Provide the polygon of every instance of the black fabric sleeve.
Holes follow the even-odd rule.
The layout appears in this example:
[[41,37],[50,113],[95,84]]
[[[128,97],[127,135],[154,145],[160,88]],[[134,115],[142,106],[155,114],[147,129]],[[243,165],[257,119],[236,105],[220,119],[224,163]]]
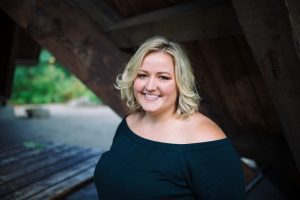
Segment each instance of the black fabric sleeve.
[[186,152],[184,157],[186,165],[185,168],[188,180],[193,193],[197,199],[206,200],[245,200],[245,185],[242,168],[241,162],[237,154],[231,145],[226,146],[217,148],[218,149],[204,150],[198,150]]
[[124,117],[118,126],[116,130],[115,134],[113,138],[113,143],[114,143],[117,137],[121,134],[123,129],[124,129],[123,126],[124,128],[125,119]]

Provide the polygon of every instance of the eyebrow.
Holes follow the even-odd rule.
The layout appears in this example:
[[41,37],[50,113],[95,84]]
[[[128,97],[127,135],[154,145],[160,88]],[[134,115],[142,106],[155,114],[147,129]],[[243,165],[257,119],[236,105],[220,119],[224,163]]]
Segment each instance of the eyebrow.
[[[171,73],[167,72],[158,72],[158,74],[167,74],[171,76]],[[149,72],[145,70],[139,69],[139,72],[143,72],[148,74]]]

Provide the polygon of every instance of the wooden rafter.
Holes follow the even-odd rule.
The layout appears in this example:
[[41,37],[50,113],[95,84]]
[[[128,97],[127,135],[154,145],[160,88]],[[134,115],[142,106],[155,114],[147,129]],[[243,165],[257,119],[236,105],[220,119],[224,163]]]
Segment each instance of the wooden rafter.
[[296,50],[297,53],[300,60],[300,1],[298,0],[285,0],[290,16],[291,25],[293,30],[294,39],[294,43]]
[[119,92],[114,87],[115,78],[122,70],[127,60],[127,56],[123,53],[97,29],[93,26],[96,26],[86,17],[79,12],[71,5],[65,1],[56,0],[50,1],[30,1],[4,0],[0,2],[0,8],[4,11],[21,26],[41,45],[51,51],[58,60],[78,77],[102,99],[105,103],[109,104],[114,111],[121,115],[126,114],[126,107],[121,102]]
[[168,8],[163,9],[126,19],[112,25],[105,29],[106,35],[121,48],[128,48],[136,46],[142,42],[147,38],[154,35],[163,35],[177,41],[182,41],[202,39],[208,38],[223,37],[231,35],[236,35],[242,33],[239,23],[237,19],[232,5],[222,1],[196,1],[190,3],[182,4]]
[[275,107],[280,119],[286,139],[292,152],[294,159],[300,171],[300,144],[299,146],[300,136],[299,132],[300,128],[299,118],[300,120],[300,66],[300,62],[295,50],[293,43],[292,31],[285,2],[280,0],[231,0],[234,6],[238,17],[254,56],[257,64],[260,68]]
[[123,19],[124,18],[120,15],[108,5],[105,1],[91,0],[67,0],[68,2],[81,11],[86,15],[92,19],[100,28],[104,29],[114,24]]

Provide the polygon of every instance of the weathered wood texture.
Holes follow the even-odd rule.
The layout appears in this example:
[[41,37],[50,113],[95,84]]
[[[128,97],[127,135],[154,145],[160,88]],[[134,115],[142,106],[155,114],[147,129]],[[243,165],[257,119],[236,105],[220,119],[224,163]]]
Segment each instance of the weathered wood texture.
[[0,104],[5,104],[6,102],[9,98],[11,94],[11,90],[13,78],[14,71],[15,67],[14,62],[16,56],[17,32],[18,26],[13,22],[14,21],[5,14],[1,10],[0,15],[1,24],[4,28],[5,25],[5,29],[1,30],[0,35]]
[[127,60],[127,56],[114,46],[114,44],[105,37],[97,27],[84,15],[79,12],[71,5],[65,1],[56,0],[52,1],[30,1],[4,0],[0,2],[0,8],[4,11],[30,34],[37,42],[52,52],[59,61],[79,78],[100,97],[105,103],[109,104],[114,111],[123,116],[127,112],[126,107],[120,100],[119,92],[114,87],[115,78],[122,70]]
[[297,54],[300,60],[300,1],[298,0],[285,0],[289,13],[289,15],[291,23],[294,39],[294,43],[296,50]]
[[281,123],[287,140],[291,149],[299,171],[300,169],[300,144],[299,146],[300,136],[299,132],[300,128],[299,118],[300,120],[300,67],[300,63],[294,47],[291,27],[286,6],[284,0],[232,0],[233,4],[242,27],[257,64],[259,67],[265,81]]
[[120,22],[113,24],[105,29],[105,34],[121,48],[129,48],[135,46],[137,46],[146,39],[154,35],[161,35],[179,41],[186,41],[207,38],[214,38],[241,34],[241,29],[233,8],[230,2],[218,1],[195,1],[190,3],[182,4],[163,9],[161,9],[122,20]]
[[[125,0],[103,0],[109,5],[119,12],[120,14],[126,18],[135,16],[139,15],[143,13],[146,13],[161,9],[178,5],[183,4],[194,1],[195,0],[145,0],[147,1],[133,0],[129,1]],[[217,1],[215,0],[208,0],[211,1]],[[223,0],[216,0],[219,1],[225,1]]]
[[123,19],[123,17],[104,1],[102,0],[101,1],[97,0],[67,0],[67,1],[90,18],[98,26],[102,28],[100,29],[104,29],[119,21]]
[[35,143],[30,146],[24,146],[24,144],[19,144],[16,146],[10,148],[1,153],[0,170],[0,198],[4,200],[7,199],[62,199],[69,194],[86,185],[92,182],[93,173],[95,166],[101,155],[101,151],[99,150],[61,144],[46,143],[42,144]]
[[247,157],[255,160],[261,164],[271,164],[279,168],[296,173],[296,167],[289,148],[285,140],[279,119],[271,100],[262,76],[251,53],[244,36],[240,35],[223,38],[209,39],[197,41],[191,41],[183,43],[187,50],[193,64],[198,88],[203,99],[200,106],[202,112],[214,119],[220,125],[237,148],[241,156]]
[[201,88],[217,106],[233,119],[245,131],[261,133],[268,135],[281,135],[282,131],[277,114],[275,111],[262,77],[257,67],[243,35],[235,36],[223,38],[209,39],[192,42],[188,42],[184,43],[188,51],[194,66],[196,77]]
[[35,65],[38,64],[39,60],[40,52],[41,48],[39,44],[34,41],[31,36],[26,33],[22,28],[18,28],[17,36],[18,40],[16,49],[16,53],[15,64],[19,64],[25,66]]

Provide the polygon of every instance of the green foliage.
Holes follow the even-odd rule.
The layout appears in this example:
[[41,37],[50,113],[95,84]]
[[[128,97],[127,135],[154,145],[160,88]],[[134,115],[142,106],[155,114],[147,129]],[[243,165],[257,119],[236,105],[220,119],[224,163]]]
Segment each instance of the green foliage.
[[71,73],[59,64],[51,54],[46,50],[42,50],[40,56],[39,60],[39,64],[34,66],[24,66],[20,65],[16,66],[16,67],[13,85],[13,91],[11,99],[11,103],[16,104],[30,104],[53,103],[62,103],[68,101],[72,99],[77,98],[84,96],[88,96],[91,101],[95,103],[101,103],[97,96],[88,89],[87,89],[85,85]]

